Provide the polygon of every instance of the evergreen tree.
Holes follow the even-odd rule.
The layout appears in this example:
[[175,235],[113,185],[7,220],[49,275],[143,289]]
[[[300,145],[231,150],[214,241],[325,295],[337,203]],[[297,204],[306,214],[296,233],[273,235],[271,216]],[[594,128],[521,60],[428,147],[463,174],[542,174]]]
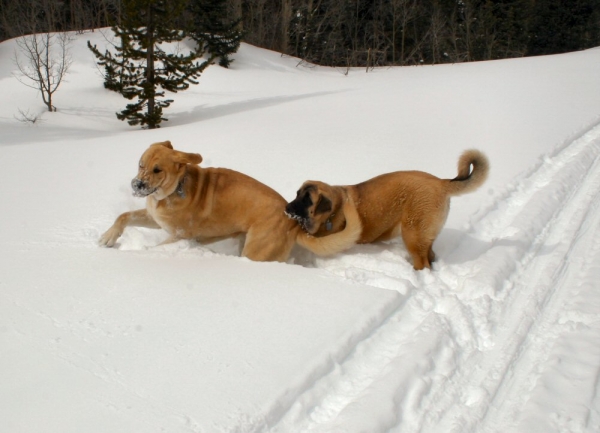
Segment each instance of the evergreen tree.
[[535,4],[531,39],[529,45],[528,55],[554,54],[590,48],[600,43],[598,28],[600,5],[600,0],[571,0],[567,2],[556,0],[546,0]]
[[167,53],[168,43],[179,42],[185,38],[185,32],[176,28],[174,21],[183,13],[187,0],[123,0],[120,24],[112,27],[113,32],[120,42],[120,46],[115,46],[116,54],[107,50],[104,55],[88,41],[88,46],[99,60],[98,64],[104,66],[105,74],[105,88],[119,93],[129,100],[137,99],[116,116],[121,120],[127,120],[130,125],[146,125],[150,129],[157,128],[162,121],[167,119],[162,116],[163,109],[170,106],[172,99],[161,99],[167,91],[175,93],[188,88],[190,83],[197,84],[196,80],[213,59],[201,63],[197,60],[201,54],[193,50],[187,54]]
[[233,21],[227,20],[227,0],[190,0],[189,9],[191,13],[193,22],[190,31],[190,36],[197,42],[200,52],[208,52],[213,56],[219,58],[219,66],[228,67],[232,61],[228,56],[238,51],[243,34],[239,29],[241,17]]

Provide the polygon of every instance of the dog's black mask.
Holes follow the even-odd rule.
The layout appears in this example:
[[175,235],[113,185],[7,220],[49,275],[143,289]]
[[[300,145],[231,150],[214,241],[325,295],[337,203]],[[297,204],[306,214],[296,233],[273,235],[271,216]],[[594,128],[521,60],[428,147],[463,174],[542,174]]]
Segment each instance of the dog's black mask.
[[310,190],[306,189],[298,191],[296,199],[286,205],[286,213],[289,217],[297,220],[301,222],[305,221],[309,218],[308,211],[313,204],[310,193]]

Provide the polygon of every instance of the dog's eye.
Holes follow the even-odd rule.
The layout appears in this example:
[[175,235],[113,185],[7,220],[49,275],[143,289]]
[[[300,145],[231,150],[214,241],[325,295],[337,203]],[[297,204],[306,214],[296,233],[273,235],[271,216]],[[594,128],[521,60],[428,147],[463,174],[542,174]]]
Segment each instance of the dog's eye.
[[162,170],[157,167],[156,166],[153,170],[153,174],[154,173],[156,174],[161,172]]

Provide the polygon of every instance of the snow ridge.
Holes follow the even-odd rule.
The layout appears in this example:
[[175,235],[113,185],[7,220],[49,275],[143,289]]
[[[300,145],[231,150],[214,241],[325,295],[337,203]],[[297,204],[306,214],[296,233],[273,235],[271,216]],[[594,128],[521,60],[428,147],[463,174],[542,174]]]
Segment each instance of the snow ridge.
[[[565,404],[559,397],[554,400],[554,414],[541,429],[539,420],[521,419],[522,408],[545,398],[539,385],[552,370],[552,363],[565,354],[556,349],[565,345],[575,330],[595,363],[575,358],[570,362],[584,364],[582,380],[598,377],[597,368],[600,352],[593,344],[593,329],[600,328],[600,320],[576,302],[579,292],[593,290],[594,267],[600,251],[600,126],[596,125],[582,133],[569,144],[542,159],[542,163],[514,186],[505,198],[474,222],[453,252],[436,263],[433,272],[413,273],[402,254],[392,251],[397,245],[390,243],[382,252],[371,246],[357,247],[349,255],[328,259],[318,259],[315,266],[360,283],[397,290],[405,296],[404,302],[342,362],[299,397],[271,432],[495,432],[518,431],[592,431],[598,427],[600,416],[582,405],[596,393],[597,380],[588,381],[588,395]],[[575,249],[588,252],[574,255],[585,259],[570,263],[569,258]]]

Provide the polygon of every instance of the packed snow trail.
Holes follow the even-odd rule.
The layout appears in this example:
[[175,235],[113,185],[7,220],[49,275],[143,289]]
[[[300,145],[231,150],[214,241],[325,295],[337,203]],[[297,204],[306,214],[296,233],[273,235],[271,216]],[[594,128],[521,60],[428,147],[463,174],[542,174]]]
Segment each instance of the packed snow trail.
[[[554,431],[585,432],[600,431],[600,415],[583,404],[597,396],[600,355],[598,340],[600,303],[591,305],[583,302],[594,295],[594,284],[600,274],[600,127],[596,125],[548,157],[533,171],[509,188],[499,205],[491,208],[471,226],[454,251],[435,264],[434,271],[415,273],[402,255],[393,251],[398,245],[356,247],[349,255],[317,260],[316,266],[358,282],[400,291],[406,298],[396,311],[345,359],[298,398],[270,432],[549,432]],[[572,357],[569,372],[578,372],[577,381],[564,378],[564,388],[543,387],[547,376],[555,377],[553,365],[565,358],[576,347],[582,350]],[[568,261],[573,252],[584,260]],[[561,392],[574,394],[567,398]]]
[[[577,350],[576,368],[571,368],[587,375],[586,379],[597,378],[600,353],[597,331],[600,327],[600,316],[583,312],[581,306],[572,302],[583,290],[592,299],[600,261],[600,158],[598,154],[600,132],[596,129],[580,139],[585,148],[577,155],[580,167],[582,176],[569,197],[558,207],[560,211],[548,224],[540,236],[536,256],[515,276],[513,290],[521,299],[517,305],[526,305],[526,310],[508,310],[504,320],[513,326],[507,326],[503,331],[504,346],[497,345],[490,359],[495,359],[497,366],[504,355],[512,353],[514,357],[506,362],[509,372],[501,382],[493,378],[502,372],[491,367],[482,382],[492,397],[485,405],[481,431],[494,431],[549,431],[553,428],[573,432],[600,431],[597,419],[592,427],[588,411],[581,411],[580,398],[590,401],[598,385],[597,380],[584,380],[575,386],[577,392],[569,394],[569,398],[554,404],[548,412],[557,418],[535,421],[521,420],[520,413],[530,400],[534,400],[543,378],[552,370],[553,351],[567,340],[574,337],[573,331],[580,332],[579,325],[584,324],[584,350]],[[518,427],[523,421],[531,425]],[[592,361],[586,370],[582,365]],[[571,173],[573,179],[579,178],[577,174]],[[570,421],[563,426],[561,419]]]

